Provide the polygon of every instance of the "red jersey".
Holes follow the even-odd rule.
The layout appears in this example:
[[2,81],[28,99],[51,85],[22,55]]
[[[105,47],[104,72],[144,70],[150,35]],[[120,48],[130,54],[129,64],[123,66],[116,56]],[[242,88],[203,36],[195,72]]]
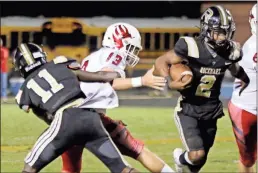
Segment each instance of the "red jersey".
[[8,49],[4,47],[0,47],[0,52],[1,50],[0,54],[1,62],[1,72],[8,72],[8,64],[9,50]]

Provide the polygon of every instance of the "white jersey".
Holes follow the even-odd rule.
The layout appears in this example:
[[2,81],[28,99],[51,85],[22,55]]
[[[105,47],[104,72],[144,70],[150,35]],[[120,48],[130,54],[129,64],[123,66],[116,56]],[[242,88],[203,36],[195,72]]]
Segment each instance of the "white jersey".
[[240,60],[239,65],[243,67],[243,68],[247,74],[250,80],[250,82],[247,88],[242,92],[241,96],[239,96],[239,93],[240,87],[236,89],[235,86],[237,86],[239,81],[237,78],[235,81],[234,88],[231,100],[233,104],[234,104],[240,108],[245,110],[255,115],[257,115],[257,107],[256,100],[257,94],[256,96],[257,90],[256,84],[257,76],[257,62],[256,41],[256,35],[252,35],[245,43],[243,47],[243,57],[241,61]]
[[[105,109],[118,107],[119,103],[117,94],[109,83],[91,83],[81,82],[80,86],[82,91],[86,96],[87,97],[84,101],[84,103],[79,107],[84,108],[88,108]],[[81,64],[81,69],[87,71],[92,72],[101,71],[102,69],[107,67],[107,68],[111,69],[120,73],[121,77],[125,77],[125,73],[124,71],[126,66],[126,62],[125,58],[122,57],[117,50],[103,47],[97,51],[92,53],[88,56],[84,58]]]

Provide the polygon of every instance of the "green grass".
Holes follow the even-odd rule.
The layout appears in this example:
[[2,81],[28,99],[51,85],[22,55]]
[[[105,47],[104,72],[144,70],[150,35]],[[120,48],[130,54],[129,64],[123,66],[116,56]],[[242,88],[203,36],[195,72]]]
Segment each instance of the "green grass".
[[[182,147],[177,130],[172,117],[172,109],[164,108],[145,108],[123,107],[108,111],[108,113],[112,118],[121,119],[125,122],[133,135],[134,136],[144,141],[146,146],[173,167],[172,152],[175,147]],[[23,167],[23,160],[37,138],[47,126],[42,121],[35,117],[32,113],[26,114],[15,105],[1,105],[1,168],[1,172],[20,172]],[[227,115],[218,121],[218,131],[215,144],[210,153],[207,163],[201,172],[236,172],[237,168],[236,163],[238,159],[238,153],[231,128],[231,124]],[[83,156],[83,172],[108,172],[108,169],[97,159],[90,153],[85,150]],[[59,158],[42,170],[42,172],[60,172],[61,166],[61,159]],[[148,172],[139,163],[127,157],[126,159],[129,163],[143,172]]]

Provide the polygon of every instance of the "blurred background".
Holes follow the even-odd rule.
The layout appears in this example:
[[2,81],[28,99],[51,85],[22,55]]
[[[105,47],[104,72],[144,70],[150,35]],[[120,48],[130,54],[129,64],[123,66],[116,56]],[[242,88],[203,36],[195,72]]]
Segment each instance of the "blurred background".
[[[126,69],[127,76],[131,77],[144,74],[152,65],[157,57],[172,48],[180,36],[197,36],[199,32],[199,18],[202,12],[209,6],[215,4],[215,2],[189,2],[159,1],[145,2],[138,1],[126,2],[89,2],[83,1],[73,2],[46,2],[14,2],[1,2],[1,38],[2,42],[1,51],[1,100],[4,101],[15,96],[23,80],[18,73],[14,71],[11,62],[11,57],[15,49],[20,43],[33,42],[42,45],[50,60],[59,55],[63,55],[74,58],[80,61],[90,53],[95,50],[101,47],[102,40],[106,27],[115,22],[126,22],[135,26],[141,32],[143,50],[139,55],[141,59],[139,63],[134,69],[130,68]],[[249,11],[255,2],[246,2],[220,2],[216,4],[222,5],[230,10],[235,20],[237,29],[234,39],[242,44],[250,35],[250,30],[248,20]],[[122,104],[135,104],[134,99],[147,99],[155,97],[172,99],[177,97],[178,93],[174,91],[168,90],[161,92],[154,91],[146,88],[140,88],[119,92],[120,99]],[[232,90],[232,83],[233,79],[227,72],[222,91],[222,99],[226,100],[230,98]],[[174,101],[168,103],[166,99],[161,99],[159,103],[163,106],[170,105],[176,102]],[[140,104],[151,105],[153,103],[146,102]]]
[[[237,29],[234,40],[239,41],[242,45],[251,34],[248,20],[249,12],[256,1],[232,2],[200,2],[148,1],[142,2],[138,1],[128,2],[88,2],[84,1],[72,2],[65,1],[53,2],[48,1],[42,2],[11,2],[0,2],[1,26],[0,32],[2,41],[1,50],[1,101],[8,104],[1,104],[1,172],[19,172],[23,167],[25,157],[38,137],[47,126],[44,122],[33,115],[32,111],[28,114],[18,108],[14,101],[14,97],[23,81],[19,74],[13,70],[11,61],[14,50],[20,43],[33,42],[41,45],[47,53],[49,61],[60,54],[74,58],[80,61],[91,52],[101,47],[102,38],[108,26],[116,22],[127,22],[137,27],[141,34],[143,51],[139,55],[141,59],[134,69],[126,68],[127,77],[143,75],[147,70],[151,68],[156,58],[165,52],[172,49],[180,36],[198,36],[199,17],[206,8],[212,5],[221,5],[229,9],[234,17]],[[115,119],[123,120],[134,137],[142,140],[148,148],[162,158],[169,165],[174,168],[172,152],[174,148],[183,147],[179,137],[178,131],[172,119],[173,109],[177,102],[178,92],[167,89],[164,93],[145,88],[138,88],[125,91],[118,92],[121,107],[109,110],[107,114]],[[229,116],[227,116],[227,109],[224,109],[226,116],[220,120],[215,144],[209,155],[209,160],[201,172],[237,172],[238,154]],[[85,151],[83,156],[82,172],[108,172],[107,168],[89,152]],[[233,78],[227,73],[222,88],[221,98],[225,107],[231,95]],[[60,172],[62,163],[60,157],[45,168],[41,172]],[[146,172],[145,168],[134,160],[127,157],[127,161],[142,172]]]

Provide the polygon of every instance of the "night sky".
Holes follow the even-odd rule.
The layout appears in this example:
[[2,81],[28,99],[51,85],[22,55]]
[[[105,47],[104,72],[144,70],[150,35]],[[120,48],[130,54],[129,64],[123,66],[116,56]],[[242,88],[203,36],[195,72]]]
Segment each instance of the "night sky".
[[86,1],[71,1],[73,2],[65,1],[55,1],[53,2],[49,1],[29,2],[31,1],[20,2],[9,1],[11,2],[1,2],[1,16],[15,16],[15,15],[35,17],[42,15],[46,17],[58,17],[62,16],[81,17],[85,17],[100,16],[104,15],[114,17],[163,17],[172,16],[177,17],[186,16],[190,18],[199,18],[200,14],[200,10],[201,2],[188,2],[150,1],[127,1],[123,2],[115,1],[98,1],[94,2]]

